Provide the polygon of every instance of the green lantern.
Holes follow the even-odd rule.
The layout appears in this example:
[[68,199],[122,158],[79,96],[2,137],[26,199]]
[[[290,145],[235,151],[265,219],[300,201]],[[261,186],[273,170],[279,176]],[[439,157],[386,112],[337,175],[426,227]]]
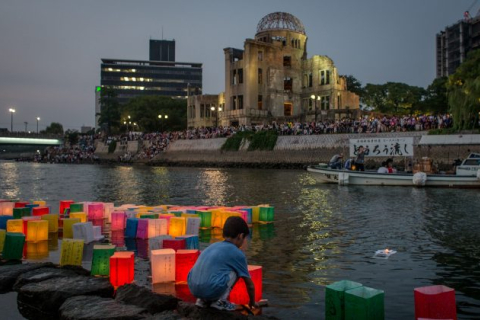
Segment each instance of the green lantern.
[[201,221],[200,226],[202,228],[211,228],[212,212],[210,211],[196,211],[196,214],[200,217]]
[[345,320],[384,320],[384,291],[366,287],[357,287],[359,288],[352,289],[345,292]]
[[84,207],[83,203],[73,203],[71,204],[70,205],[70,213],[77,212],[84,212]]
[[326,286],[325,289],[325,320],[345,320],[345,291],[360,287],[363,285],[356,282],[346,280],[342,280]]
[[108,276],[110,271],[110,257],[115,253],[116,247],[113,245],[95,245],[93,248],[93,254],[91,271],[91,275],[101,275]]
[[16,259],[17,260],[21,260],[23,256],[23,251],[25,240],[25,235],[22,233],[13,233],[7,232],[6,234],[2,257],[3,255],[3,259],[12,260]]
[[260,207],[259,217],[259,221],[262,222],[273,222],[274,218],[274,208],[265,206],[266,207],[261,206],[263,207]]

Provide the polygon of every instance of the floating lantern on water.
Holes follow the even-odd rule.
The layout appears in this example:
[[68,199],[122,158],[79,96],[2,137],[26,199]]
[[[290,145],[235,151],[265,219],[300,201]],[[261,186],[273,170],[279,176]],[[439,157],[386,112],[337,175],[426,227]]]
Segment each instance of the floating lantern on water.
[[78,239],[65,239],[65,237],[62,241],[61,251],[60,258],[60,266],[67,265],[74,265],[81,266],[83,255],[84,240]]
[[16,219],[20,219],[25,216],[30,216],[30,208],[25,207],[23,208],[13,208],[13,218]]
[[122,230],[113,230],[115,231],[111,231],[111,242],[118,247],[123,247],[125,244],[125,240],[124,231]]
[[348,320],[384,320],[384,291],[362,286],[349,290],[345,292],[345,319]]
[[200,228],[210,228],[212,225],[212,213],[209,211],[196,211],[199,216],[201,220]]
[[176,217],[172,214],[159,214],[159,219],[165,219],[167,222],[167,233],[169,233],[170,225],[170,220],[172,217]]
[[22,217],[21,219],[23,222],[23,233],[26,235],[28,231],[28,222],[31,221],[37,221],[41,220],[41,216],[29,216],[25,217]]
[[5,237],[5,241],[2,255],[3,259],[10,260],[18,260],[22,259],[23,255],[23,251],[25,240],[25,235],[22,233],[13,233],[7,232]]
[[383,259],[387,259],[392,255],[398,252],[394,250],[391,250],[387,248],[388,249],[381,250],[377,250],[374,255],[373,258]]
[[103,219],[104,217],[104,207],[103,203],[89,203],[88,206],[88,219],[91,220],[96,220]]
[[[249,304],[249,297],[244,280],[240,278],[234,286],[231,291],[229,300],[233,303],[242,305]],[[262,297],[263,288],[262,281],[262,267],[260,266],[249,265],[248,270],[255,287],[255,302],[261,301]]]
[[84,204],[82,203],[71,203],[69,207],[70,211],[69,211],[70,213],[79,212],[84,212]]
[[116,212],[112,212],[111,217],[112,221],[111,222],[111,230],[124,230],[125,228],[125,222],[126,216],[124,212],[114,211]]
[[15,202],[14,205],[15,208],[22,208],[29,204],[29,202],[21,201],[17,201],[19,202]]
[[66,209],[70,209],[70,205],[75,202],[72,200],[61,200],[59,203],[59,214],[61,215],[65,214]]
[[114,203],[104,203],[104,218],[108,221],[106,222],[111,223],[111,213],[114,212]]
[[37,260],[46,258],[49,256],[48,245],[48,241],[42,241],[38,242],[27,242],[26,245],[26,258],[28,259]]
[[175,251],[172,249],[159,249],[157,250],[151,250],[151,260],[152,280],[152,284],[168,282],[175,282]]
[[191,249],[191,250],[195,249],[199,249],[199,236],[197,235],[184,235],[182,236],[176,237],[176,239],[183,240],[181,239],[185,240],[185,249]]
[[325,319],[328,320],[345,319],[345,292],[352,289],[357,288],[362,286],[362,284],[356,282],[345,280],[341,280],[326,286],[325,289]]
[[83,223],[87,222],[87,214],[83,212],[74,212],[69,214],[69,218],[75,219],[79,219],[81,223]]
[[26,239],[27,242],[35,242],[44,241],[48,240],[48,221],[44,220],[33,220],[27,222],[27,226]]
[[16,233],[24,233],[23,220],[19,219],[11,219],[13,220],[8,220],[6,226],[6,230],[7,232]]
[[186,223],[185,218],[181,217],[171,217],[170,220],[169,231],[169,235],[174,236],[172,237],[180,236],[185,234],[185,225]]
[[441,285],[436,285],[434,286],[429,286],[416,288],[414,289],[415,309],[415,319],[421,318],[442,319],[457,319],[455,295],[455,290],[451,288]]
[[131,238],[135,238],[137,230],[138,222],[139,219],[135,218],[127,218],[126,223],[125,233],[125,237]]
[[73,238],[76,239],[83,239],[85,244],[87,244],[94,241],[93,232],[93,226],[91,222],[87,222],[85,223],[76,223],[72,225],[73,231]]
[[201,221],[201,219],[196,217],[188,217],[186,223],[186,229],[185,234],[194,235],[198,235],[200,227]]
[[39,216],[47,214],[49,214],[49,207],[36,207],[32,208],[32,215],[35,216]]
[[162,235],[167,235],[168,231],[168,221],[165,219],[149,219],[148,222],[148,238],[151,238]]
[[274,220],[274,208],[269,206],[262,206],[260,207],[259,218],[259,222],[273,222]]
[[0,202],[0,216],[13,216],[13,210],[15,206],[15,203],[13,202]]
[[104,234],[103,236],[102,233],[102,228],[99,226],[93,226],[93,235],[94,241],[99,241],[105,238]]
[[143,239],[147,239],[148,237],[148,223],[149,219],[139,219],[137,225],[136,238]]
[[200,254],[199,250],[178,250],[175,254],[175,282],[186,282],[188,274],[194,265],[198,258]]
[[110,271],[110,257],[115,253],[116,247],[113,245],[94,245],[93,249],[93,253],[91,271],[91,275],[101,275],[108,276]]
[[7,222],[8,220],[12,220],[13,218],[13,216],[0,216],[0,229],[6,230],[7,226]]
[[163,242],[163,248],[166,249],[168,248],[173,249],[176,251],[182,249],[186,249],[186,243],[185,239],[164,239]]
[[64,239],[69,238],[73,238],[73,225],[77,223],[81,223],[80,219],[76,218],[66,218],[68,219],[63,219],[63,237]]
[[46,206],[46,201],[40,200],[35,200],[37,201],[33,201],[32,203],[37,205],[40,206]]
[[118,287],[133,282],[134,278],[134,252],[122,251],[124,252],[115,252],[110,258],[110,282],[114,287]]

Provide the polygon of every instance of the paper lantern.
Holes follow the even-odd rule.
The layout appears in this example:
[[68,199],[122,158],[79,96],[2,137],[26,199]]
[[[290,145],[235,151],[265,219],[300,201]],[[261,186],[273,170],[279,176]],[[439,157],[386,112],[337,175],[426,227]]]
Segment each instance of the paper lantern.
[[111,217],[111,230],[124,230],[125,228],[125,222],[126,216],[124,212],[114,211],[116,212],[112,212]]
[[5,241],[2,255],[3,259],[10,260],[18,260],[22,259],[25,240],[25,235],[22,233],[13,233],[7,232],[5,237]]
[[151,250],[151,260],[152,280],[152,284],[168,282],[175,282],[175,251],[172,249],[159,249],[157,250]]
[[171,217],[170,220],[169,231],[169,235],[174,236],[172,237],[180,236],[185,234],[185,222],[186,224],[185,218],[181,217]]
[[99,275],[108,276],[110,271],[110,257],[115,253],[116,247],[113,245],[94,245],[93,249],[93,253],[91,271],[91,275]]
[[0,216],[0,229],[6,230],[7,226],[7,222],[8,220],[12,220],[13,218],[13,216]]
[[7,221],[6,231],[8,232],[15,233],[24,233],[23,220],[19,219],[13,219]]
[[68,212],[72,213],[79,212],[84,212],[84,204],[82,203],[71,203],[69,207],[70,211]]
[[215,210],[211,210],[212,215],[211,216],[211,226],[215,228],[223,228],[223,222],[222,217],[223,213],[223,209],[213,209]]
[[0,202],[0,216],[13,216],[13,210],[15,206],[15,203],[13,202]]
[[182,249],[186,249],[186,243],[184,239],[164,239],[163,242],[163,248],[165,249],[170,248],[175,250],[176,251]]
[[100,228],[100,231],[101,233],[104,227],[104,221],[106,220],[102,219],[96,219],[94,220],[90,220],[91,223],[92,221],[92,225]]
[[134,252],[122,251],[124,252],[115,252],[110,258],[110,282],[114,287],[118,287],[133,282],[134,278]]
[[36,200],[38,201],[33,201],[33,204],[36,204],[40,206],[46,206],[46,201],[40,200]]
[[58,227],[59,215],[57,214],[45,214],[47,215],[42,215],[41,218],[42,220],[46,220],[48,223],[48,232],[51,233],[58,232]]
[[384,291],[362,286],[349,290],[345,292],[345,320],[384,320]]
[[49,207],[36,207],[32,208],[32,215],[35,216],[40,216],[45,214],[49,214]]
[[256,207],[252,207],[252,223],[258,223],[259,221],[260,211],[260,207],[258,206],[254,206]]
[[159,214],[159,219],[165,219],[167,222],[167,233],[169,233],[170,221],[171,218],[176,216],[172,215],[174,214]]
[[201,222],[201,219],[200,218],[192,217],[188,217],[186,223],[186,229],[185,234],[194,235],[198,235],[199,233],[200,226]]
[[103,203],[92,203],[88,204],[88,219],[91,220],[103,219],[104,217],[104,207]]
[[93,226],[91,222],[87,222],[85,223],[76,223],[72,225],[73,231],[73,238],[76,239],[83,239],[85,244],[87,244],[94,241],[93,232]]
[[199,250],[178,250],[175,254],[175,282],[186,282],[188,274],[194,265],[198,258],[200,254]]
[[27,226],[26,239],[27,242],[33,242],[44,241],[48,240],[48,221],[44,220],[33,220],[27,222]]
[[77,223],[81,223],[80,219],[76,218],[66,218],[68,219],[63,219],[63,237],[64,239],[69,238],[73,238],[73,225]]
[[93,226],[93,235],[94,241],[99,241],[105,238],[106,237],[102,234],[102,230],[100,226]]
[[199,236],[197,235],[186,235],[177,237],[175,238],[181,240],[181,239],[185,240],[185,245],[186,249],[199,249]]
[[19,201],[17,202],[15,202],[14,205],[15,208],[22,208],[26,206],[28,203],[29,205],[29,202]]
[[56,232],[54,233],[49,233],[49,238],[48,243],[49,251],[57,251],[58,249],[58,233]]
[[263,206],[261,208],[260,206],[259,218],[259,222],[273,222],[274,218],[274,209],[273,207]]
[[[249,297],[246,286],[244,281],[241,277],[236,283],[232,289],[230,293],[230,297],[229,299],[232,303],[244,305],[250,303]],[[263,277],[262,276],[262,267],[260,266],[249,265],[248,270],[255,287],[255,302],[261,301],[262,297],[263,288],[262,281]]]
[[81,223],[83,223],[87,222],[87,214],[83,212],[74,212],[69,214],[69,218],[75,219],[79,219]]
[[60,266],[67,265],[74,265],[81,266],[83,255],[84,241],[80,239],[63,239],[62,241],[60,257]]
[[126,223],[125,233],[125,237],[130,238],[135,238],[137,230],[138,222],[139,219],[135,218],[127,218]]
[[152,238],[158,236],[167,234],[167,230],[168,222],[166,219],[149,219],[148,222],[148,238]]
[[210,228],[212,225],[212,213],[209,211],[196,211],[201,220],[200,228]]
[[104,217],[108,223],[111,223],[111,213],[114,212],[114,203],[104,203]]
[[6,230],[1,230],[0,228],[0,253],[2,252],[4,247],[6,234]]
[[46,259],[49,255],[48,245],[48,241],[40,241],[38,242],[27,242],[26,245],[26,259],[37,260]]
[[163,235],[155,237],[149,239],[148,244],[149,250],[149,254],[150,254],[152,250],[164,249],[163,248],[163,242],[166,238],[168,240],[172,239],[172,237],[168,235]]
[[61,200],[59,203],[59,214],[61,215],[65,214],[65,210],[68,209],[70,209],[70,205],[75,202],[72,200]]
[[149,252],[148,239],[131,239],[135,241],[137,257],[147,260],[149,259]]
[[25,216],[30,216],[30,208],[25,207],[23,208],[13,208],[13,218],[16,219],[20,219]]
[[362,286],[362,284],[346,280],[342,280],[326,286],[325,289],[325,320],[340,320],[345,319],[345,291],[353,289]]
[[30,216],[26,217],[22,217],[21,219],[23,222],[23,233],[26,235],[28,231],[28,222],[31,221],[37,221],[41,220],[41,216]]
[[436,285],[434,286],[429,286],[416,288],[414,289],[415,309],[415,319],[421,318],[444,319],[457,319],[455,295],[455,290],[451,288],[441,285]]
[[122,230],[113,230],[115,231],[111,231],[110,239],[112,244],[113,244],[118,247],[124,247],[125,245],[125,240],[124,231]]
[[143,239],[148,239],[148,225],[149,220],[147,219],[138,219],[137,224],[136,238]]

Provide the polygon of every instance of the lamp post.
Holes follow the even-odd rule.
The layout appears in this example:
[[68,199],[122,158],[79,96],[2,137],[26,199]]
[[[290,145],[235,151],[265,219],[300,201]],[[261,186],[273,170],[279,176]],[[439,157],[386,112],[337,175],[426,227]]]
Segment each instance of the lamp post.
[[315,114],[315,123],[317,123],[318,113],[317,104],[317,100],[319,100],[322,98],[319,96],[315,96],[317,95],[312,94],[310,98],[314,100],[314,106],[315,110],[314,108]]
[[39,125],[40,117],[38,117],[36,118],[37,124],[37,136],[39,132]]
[[211,111],[215,112],[215,119],[216,119],[215,123],[215,127],[218,127],[218,113],[222,111],[222,109],[219,105],[218,107],[212,106],[211,109]]
[[11,108],[10,107],[9,111],[11,114],[11,132],[13,132],[13,115],[16,111],[15,109]]
[[163,132],[162,119],[162,118],[166,120],[165,121],[168,119],[168,115],[158,115],[158,117],[160,120],[160,131]]

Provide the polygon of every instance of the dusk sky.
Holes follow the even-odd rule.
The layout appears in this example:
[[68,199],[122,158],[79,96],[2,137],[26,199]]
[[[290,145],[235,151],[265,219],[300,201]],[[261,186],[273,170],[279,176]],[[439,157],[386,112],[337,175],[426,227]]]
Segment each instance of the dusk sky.
[[[40,117],[40,131],[52,122],[61,122],[65,129],[80,129],[81,125],[94,126],[94,89],[100,82],[100,58],[110,58],[148,60],[149,38],[162,39],[162,25],[164,39],[176,39],[176,61],[203,62],[203,93],[216,94],[224,90],[224,62],[223,47],[243,48],[245,38],[254,38],[257,24],[261,18],[270,13],[280,11],[291,13],[303,22],[308,38],[308,56],[326,55],[333,59],[340,74],[352,74],[364,84],[392,81],[427,87],[435,77],[435,34],[461,19],[464,11],[471,6],[473,0],[326,0],[297,1],[261,0],[253,1],[203,0],[153,1],[91,0],[0,0],[0,128],[10,128],[10,107],[15,107],[14,130],[24,130],[27,121],[29,130],[36,131],[36,117]],[[471,11],[473,16],[479,9],[478,1]]]

